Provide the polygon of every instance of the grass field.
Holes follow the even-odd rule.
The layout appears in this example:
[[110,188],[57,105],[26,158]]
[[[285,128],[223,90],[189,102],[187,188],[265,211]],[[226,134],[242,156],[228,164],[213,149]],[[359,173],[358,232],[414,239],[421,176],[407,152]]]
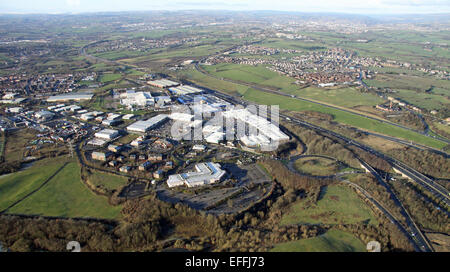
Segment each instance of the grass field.
[[340,165],[337,161],[325,158],[319,157],[304,157],[306,158],[301,158],[294,162],[294,166],[296,170],[302,173],[319,176],[326,176],[336,174],[340,169]]
[[100,172],[92,170],[93,172],[92,174],[88,176],[89,181],[93,184],[97,186],[98,185],[103,185],[106,189],[111,190],[117,190],[123,186],[127,184],[127,178],[122,176]]
[[115,81],[121,78],[123,76],[120,74],[105,74],[100,77],[100,81],[103,83],[114,81]]
[[21,202],[7,212],[11,214],[34,214],[48,216],[75,217],[85,217],[104,218],[111,219],[116,218],[120,215],[121,206],[110,206],[106,198],[98,196],[93,193],[81,182],[80,173],[80,168],[78,164],[74,162],[70,162],[67,166],[38,191]]
[[363,222],[375,223],[376,220],[370,209],[358,196],[351,188],[341,185],[330,185],[322,189],[320,201],[319,199],[316,204],[307,204],[307,201],[303,200],[298,201],[292,205],[287,213],[283,215],[281,222],[282,225],[298,224],[316,224],[320,223],[331,224],[349,224]]
[[307,239],[303,239],[295,241],[284,243],[277,244],[271,251],[274,252],[367,252],[366,248],[361,241],[351,234],[338,230],[329,230],[324,234],[317,237]]
[[369,93],[363,93],[359,91],[355,88],[350,87],[334,89],[324,89],[320,88],[308,87],[309,88],[302,89],[295,92],[297,96],[323,102],[343,107],[352,108],[360,106],[374,106],[381,103],[385,102],[385,100],[373,94]]
[[35,162],[33,166],[29,169],[6,175],[0,177],[0,210],[4,210],[4,209],[40,186],[64,164],[65,160],[64,158],[58,158],[57,160],[53,159],[46,159]]

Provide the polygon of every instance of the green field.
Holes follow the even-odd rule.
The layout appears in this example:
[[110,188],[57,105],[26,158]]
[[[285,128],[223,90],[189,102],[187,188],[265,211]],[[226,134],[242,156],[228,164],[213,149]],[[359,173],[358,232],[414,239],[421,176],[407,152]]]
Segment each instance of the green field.
[[270,70],[263,66],[240,65],[238,64],[217,64],[219,65],[203,66],[201,67],[207,71],[207,72],[218,77],[228,78],[232,80],[250,83],[254,83],[280,89],[288,93],[292,93],[299,89],[299,86],[294,84],[295,79],[285,76],[281,75],[276,72]]
[[359,106],[374,106],[382,103],[386,101],[381,98],[370,93],[364,93],[359,91],[355,88],[351,87],[340,88],[334,89],[325,89],[319,88],[309,87],[304,89],[299,90],[293,93],[294,94],[300,97],[323,102],[343,107],[351,108]]
[[85,217],[104,218],[111,219],[116,218],[120,215],[121,206],[110,206],[106,198],[96,195],[92,192],[81,182],[80,173],[80,168],[78,164],[74,162],[70,162],[67,166],[38,191],[27,198],[9,210],[8,213],[13,214],[29,214],[49,216],[74,217]]
[[58,160],[52,159],[46,159],[35,162],[33,166],[29,169],[10,174],[4,175],[0,177],[0,211],[5,209],[16,201],[20,199],[39,187],[61,167],[63,166],[65,159],[59,158]]
[[305,200],[299,200],[291,206],[288,212],[283,215],[281,222],[282,225],[301,224],[317,224],[321,223],[328,224],[350,224],[362,222],[368,222],[374,224],[376,220],[368,206],[358,196],[352,189],[343,185],[331,185],[326,187],[322,188],[321,197],[316,204],[310,204]]
[[338,230],[329,230],[324,234],[317,237],[289,242],[277,244],[270,252],[367,252],[366,248],[361,241],[351,234]]
[[91,170],[94,172],[88,176],[89,181],[93,184],[97,186],[100,185],[104,186],[106,189],[111,190],[117,190],[127,184],[127,178],[122,176]]
[[105,74],[101,76],[100,81],[103,83],[114,81],[115,81],[121,78],[123,76],[120,74]]

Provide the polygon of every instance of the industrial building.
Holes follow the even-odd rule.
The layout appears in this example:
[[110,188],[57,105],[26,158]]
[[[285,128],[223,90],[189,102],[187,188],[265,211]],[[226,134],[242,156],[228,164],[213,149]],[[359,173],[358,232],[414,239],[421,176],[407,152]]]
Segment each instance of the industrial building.
[[92,155],[91,156],[93,160],[106,161],[107,161],[107,160],[112,154],[109,152],[105,153],[101,152],[92,152]]
[[40,121],[47,121],[52,119],[55,115],[54,113],[47,111],[40,111],[35,113],[35,118],[36,118]]
[[121,102],[121,104],[130,108],[135,107],[143,107],[152,106],[155,104],[155,100],[152,96],[150,92],[136,92],[133,90],[129,90],[119,96],[121,97],[120,104]]
[[196,172],[191,172],[180,174],[172,175],[168,177],[167,184],[169,188],[184,185],[191,187],[201,186],[203,185],[212,184],[221,180],[221,178],[227,173],[223,170],[222,170],[220,165],[216,163],[209,162],[205,163],[200,163],[195,166]]
[[139,170],[141,171],[145,171],[148,170],[151,166],[151,162],[147,161],[143,163],[139,166]]
[[147,83],[152,86],[153,86],[160,88],[165,88],[177,86],[180,84],[178,83],[170,80],[164,79],[158,79],[160,80],[148,81]]
[[95,137],[98,138],[107,140],[111,140],[118,137],[119,136],[119,132],[116,130],[109,129],[105,129],[99,132],[95,133]]
[[129,131],[134,132],[144,133],[162,123],[168,119],[168,115],[166,114],[161,114],[144,121],[138,121],[127,127],[128,132]]
[[187,122],[191,122],[193,120],[194,116],[190,114],[186,113],[176,112],[174,112],[169,115],[169,117],[170,119],[178,121]]
[[249,144],[253,146],[261,146],[266,145],[268,140],[272,143],[281,143],[285,142],[289,140],[289,136],[282,132],[279,127],[272,123],[267,120],[267,119],[252,113],[246,109],[236,109],[223,112],[223,116],[226,118],[236,119],[239,122],[241,122],[250,128],[254,128],[253,129],[255,133],[249,132],[250,134],[240,138],[243,144]]
[[192,87],[193,86],[182,85],[182,86],[170,88],[169,89],[170,92],[175,95],[183,95],[190,94],[199,93],[203,92],[203,90],[198,88]]
[[66,94],[51,96],[47,99],[47,102],[68,101],[77,101],[90,100],[93,96],[93,94],[89,93],[75,93],[73,94]]

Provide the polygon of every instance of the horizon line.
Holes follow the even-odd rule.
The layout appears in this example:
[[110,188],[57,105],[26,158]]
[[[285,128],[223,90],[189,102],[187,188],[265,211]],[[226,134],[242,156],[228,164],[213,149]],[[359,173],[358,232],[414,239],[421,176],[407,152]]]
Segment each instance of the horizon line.
[[202,11],[206,12],[210,11],[223,12],[236,12],[234,13],[243,12],[262,12],[285,13],[293,13],[316,14],[334,14],[353,15],[376,16],[390,16],[394,15],[398,16],[415,15],[445,15],[450,14],[450,12],[429,12],[419,13],[415,12],[409,13],[376,13],[352,12],[330,11],[299,11],[277,10],[242,10],[220,9],[182,9],[178,10],[158,9],[150,9],[148,10],[134,10],[112,11],[94,11],[72,12],[13,12],[15,11],[7,12],[0,12],[0,16],[7,15],[85,15],[89,14],[110,13],[134,13],[157,12],[175,12],[198,11]]

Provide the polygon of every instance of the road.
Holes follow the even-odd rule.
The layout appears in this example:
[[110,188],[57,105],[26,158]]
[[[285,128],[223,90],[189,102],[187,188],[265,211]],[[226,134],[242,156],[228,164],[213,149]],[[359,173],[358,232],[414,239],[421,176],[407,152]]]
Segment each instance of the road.
[[367,163],[361,160],[360,159],[361,164],[367,169],[369,170],[372,175],[376,177],[379,182],[390,194],[391,198],[400,209],[402,214],[406,220],[406,224],[410,231],[411,231],[410,236],[415,242],[415,244],[419,246],[420,250],[427,252],[433,251],[432,247],[417,225],[415,223],[411,216],[396,195],[385,181],[379,174],[376,170]]
[[394,224],[399,228],[399,230],[407,236],[412,244],[414,245],[416,251],[422,251],[420,247],[417,247],[416,242],[413,238],[413,237],[405,228],[401,223],[401,221],[399,220],[386,208],[379,201],[372,197],[370,193],[369,193],[364,189],[358,185],[349,181],[345,180],[341,182],[345,183],[359,191],[362,194],[378,209]]

